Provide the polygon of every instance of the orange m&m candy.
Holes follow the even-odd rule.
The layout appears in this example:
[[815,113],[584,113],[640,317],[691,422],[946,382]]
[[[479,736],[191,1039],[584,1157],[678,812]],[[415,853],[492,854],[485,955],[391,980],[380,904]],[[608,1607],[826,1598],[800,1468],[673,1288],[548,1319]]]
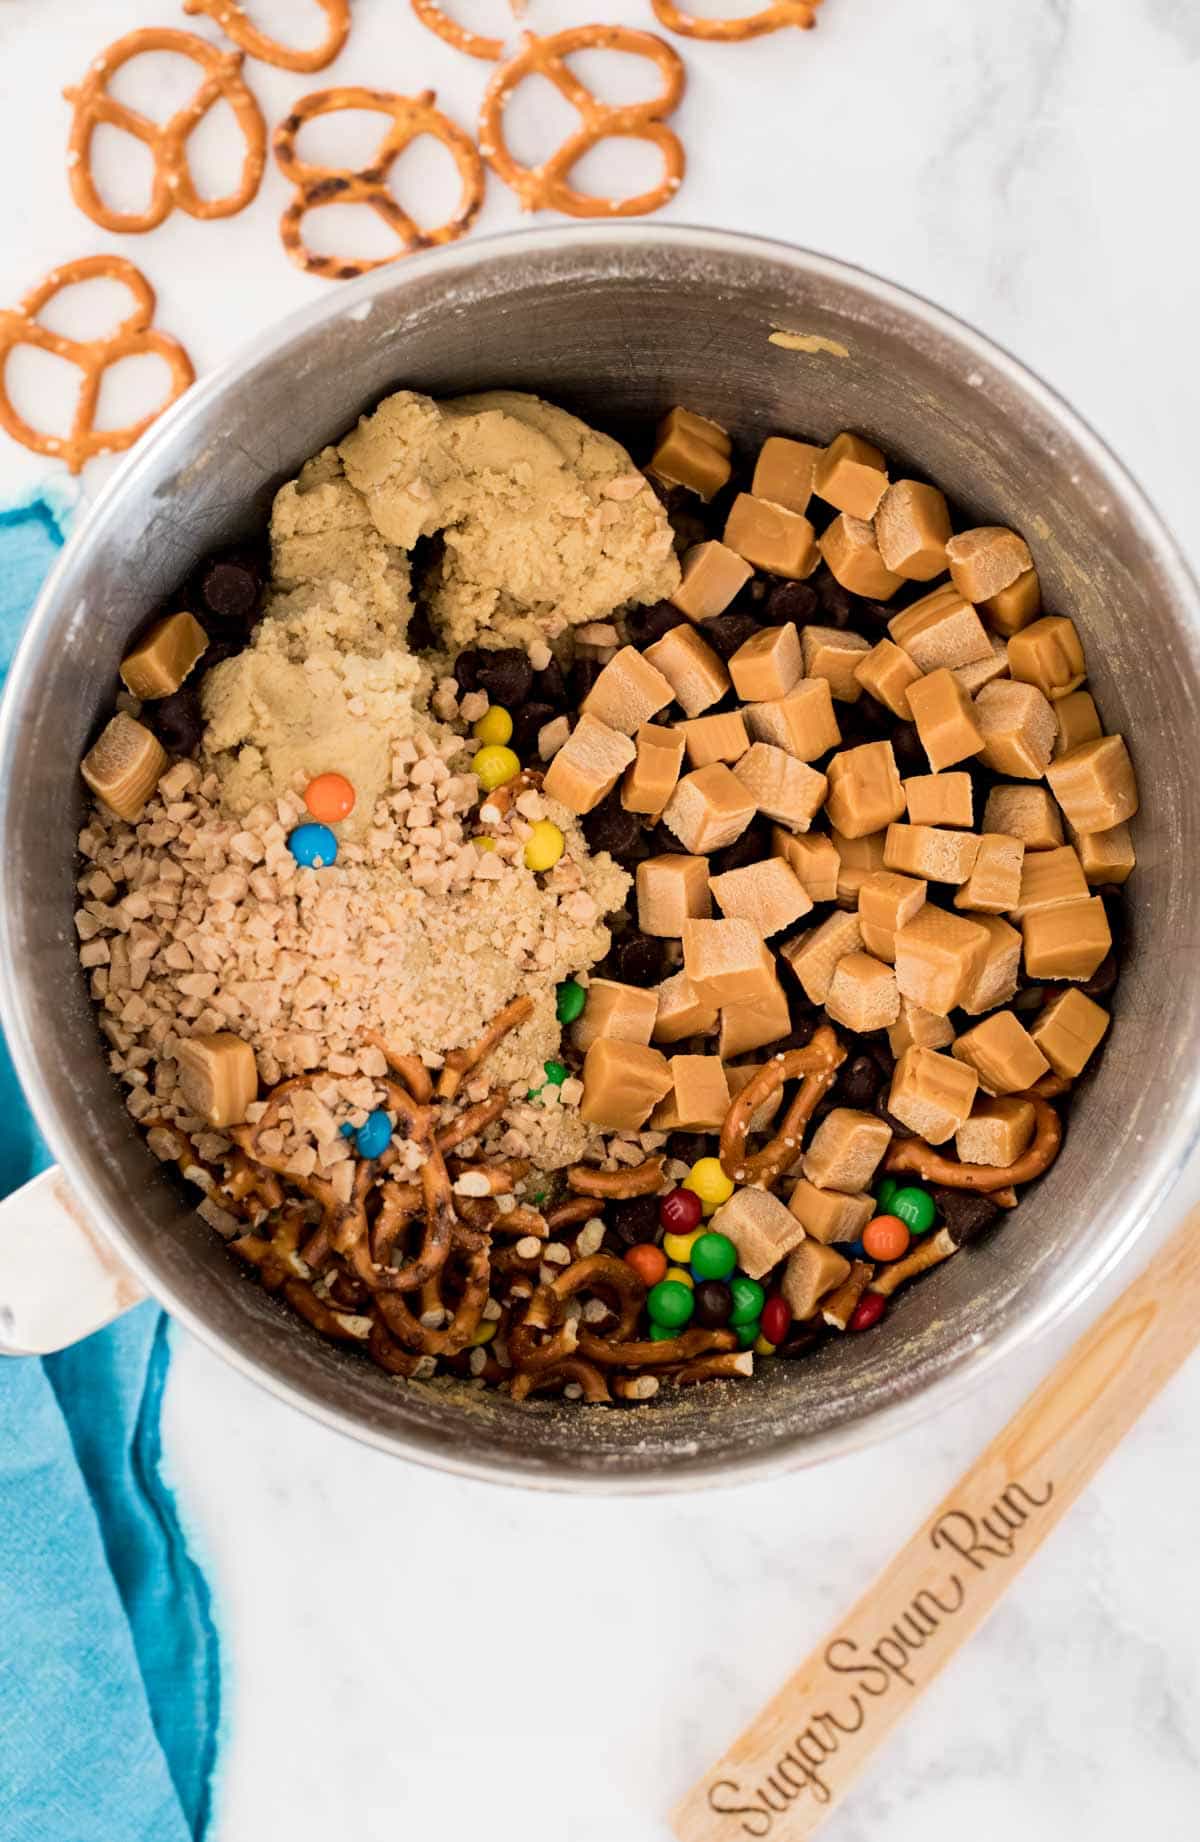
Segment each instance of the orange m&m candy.
[[356,796],[354,787],[344,776],[332,772],[319,775],[309,782],[304,797],[306,807],[315,820],[328,825],[347,818],[355,806]]
[[667,1259],[661,1248],[651,1243],[637,1243],[626,1251],[624,1258],[648,1288],[660,1282],[667,1270]]
[[862,1234],[862,1243],[865,1251],[872,1260],[887,1262],[901,1258],[908,1249],[910,1242],[910,1232],[905,1223],[893,1215],[884,1213],[877,1216],[868,1223]]

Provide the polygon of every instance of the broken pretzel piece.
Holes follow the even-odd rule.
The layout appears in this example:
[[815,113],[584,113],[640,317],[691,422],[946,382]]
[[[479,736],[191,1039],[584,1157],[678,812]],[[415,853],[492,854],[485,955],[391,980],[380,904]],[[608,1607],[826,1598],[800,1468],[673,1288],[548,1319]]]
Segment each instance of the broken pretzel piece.
[[327,35],[318,46],[305,50],[287,46],[259,30],[246,16],[240,0],[183,0],[183,11],[188,14],[205,14],[213,19],[223,32],[247,54],[255,59],[293,72],[310,73],[324,68],[333,62],[344,46],[350,31],[349,0],[315,0],[328,19]]
[[760,12],[740,17],[725,18],[693,15],[675,6],[674,0],[652,0],[653,10],[660,23],[680,35],[704,41],[741,42],[791,26],[807,30],[816,26],[816,10],[822,0],[776,0]]

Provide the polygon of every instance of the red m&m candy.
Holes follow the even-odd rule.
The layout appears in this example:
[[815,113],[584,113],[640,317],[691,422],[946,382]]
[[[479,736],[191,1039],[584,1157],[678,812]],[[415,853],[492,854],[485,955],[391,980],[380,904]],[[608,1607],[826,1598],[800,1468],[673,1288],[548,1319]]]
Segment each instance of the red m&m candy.
[[785,1299],[779,1294],[775,1294],[768,1298],[763,1308],[760,1322],[762,1335],[772,1344],[777,1346],[786,1338],[793,1316],[792,1310]]
[[703,1211],[701,1200],[693,1191],[677,1187],[659,1200],[659,1216],[665,1231],[674,1234],[688,1234],[700,1225]]
[[864,1331],[874,1326],[883,1317],[886,1307],[886,1300],[880,1293],[866,1292],[860,1301],[850,1319],[848,1325],[849,1331]]

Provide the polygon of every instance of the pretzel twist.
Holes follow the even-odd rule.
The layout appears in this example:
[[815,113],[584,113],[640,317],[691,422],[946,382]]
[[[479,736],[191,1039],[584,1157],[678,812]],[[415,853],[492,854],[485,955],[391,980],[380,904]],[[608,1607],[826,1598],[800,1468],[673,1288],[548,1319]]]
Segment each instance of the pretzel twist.
[[1062,1125],[1052,1107],[1031,1090],[1026,1095],[1035,1109],[1036,1126],[1034,1139],[1024,1154],[1007,1167],[964,1164],[943,1155],[919,1137],[893,1142],[883,1160],[883,1170],[890,1172],[912,1172],[933,1183],[947,1187],[988,1193],[1029,1182],[1043,1174],[1055,1160],[1062,1143]]
[[350,31],[349,0],[315,0],[328,21],[326,35],[321,44],[307,51],[286,46],[259,30],[246,17],[240,0],[183,0],[183,11],[188,15],[205,14],[246,54],[260,61],[297,73],[310,73],[324,68],[334,60],[344,46]]
[[411,0],[413,11],[421,23],[445,42],[469,56],[482,61],[497,62],[504,56],[505,46],[503,39],[478,34],[447,14],[435,0]]
[[741,42],[768,34],[789,26],[810,29],[816,25],[816,8],[822,0],[777,0],[758,13],[740,17],[722,18],[693,15],[682,10],[671,0],[651,0],[652,7],[660,23],[675,33],[698,40],[713,42]]
[[[800,1150],[804,1126],[831,1085],[846,1053],[832,1029],[822,1024],[805,1048],[779,1053],[768,1060],[734,1100],[722,1126],[719,1153],[721,1165],[726,1175],[738,1184],[769,1186],[791,1166]],[[790,1079],[800,1077],[802,1087],[792,1101],[775,1136],[759,1152],[747,1157],[746,1148],[753,1117],[759,1107]]]
[[527,1020],[533,1013],[533,999],[527,995],[514,998],[500,1012],[475,1043],[465,1048],[451,1051],[446,1055],[442,1071],[437,1084],[437,1096],[443,1099],[453,1099],[467,1075],[480,1065],[504,1037]]

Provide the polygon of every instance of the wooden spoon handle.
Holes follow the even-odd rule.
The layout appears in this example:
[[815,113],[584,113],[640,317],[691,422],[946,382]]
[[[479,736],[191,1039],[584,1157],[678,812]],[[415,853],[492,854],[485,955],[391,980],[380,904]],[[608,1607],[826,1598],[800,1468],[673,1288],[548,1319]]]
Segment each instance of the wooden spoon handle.
[[1074,1347],[943,1501],[850,1612],[680,1803],[671,1818],[680,1842],[739,1842],[744,1836],[794,1842],[815,1832],[892,1729],[985,1618],[1128,1430],[1200,1341],[1200,1208],[1192,1211],[1158,1257]]

